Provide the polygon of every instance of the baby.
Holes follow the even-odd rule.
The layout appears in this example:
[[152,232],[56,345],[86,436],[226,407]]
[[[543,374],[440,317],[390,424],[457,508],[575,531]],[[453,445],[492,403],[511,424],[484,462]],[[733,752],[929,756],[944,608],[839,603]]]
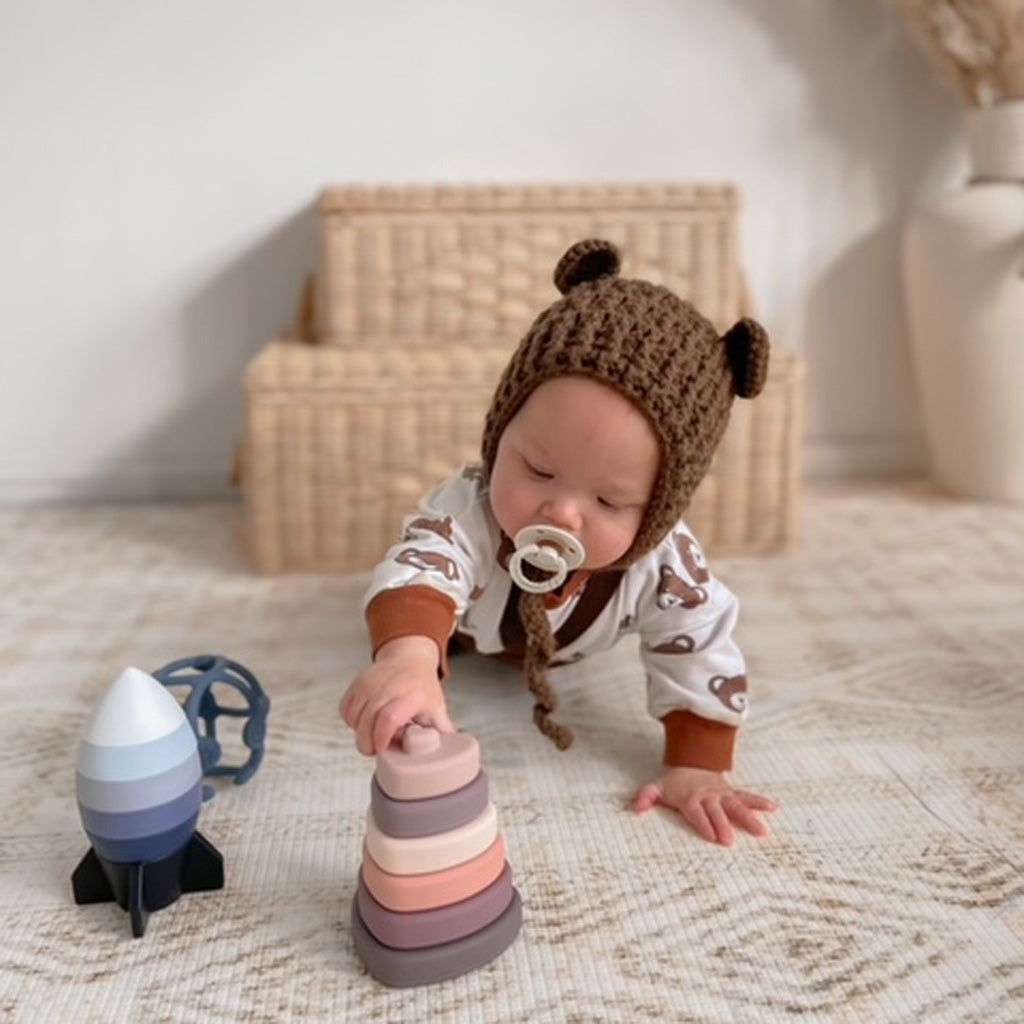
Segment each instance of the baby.
[[358,750],[368,756],[385,747],[411,720],[453,732],[443,690],[450,645],[514,659],[524,666],[537,726],[564,750],[573,734],[550,716],[557,705],[545,669],[609,648],[625,633],[639,633],[649,712],[664,725],[663,771],[636,792],[634,808],[641,813],[657,803],[673,808],[706,840],[732,845],[735,827],[760,837],[769,831],[760,813],[776,809],[771,799],[734,788],[728,780],[737,731],[747,707],[745,664],[733,637],[738,601],[709,571],[701,549],[681,517],[709,465],[726,425],[733,396],[753,398],[765,384],[768,339],[761,325],[744,318],[722,337],[694,307],[659,285],[619,277],[619,252],[608,241],[584,240],[566,251],[553,275],[562,297],[539,315],[505,369],[485,421],[481,465],[469,466],[428,495],[375,572],[365,604],[374,660],[350,685],[341,702],[342,719],[355,731]]

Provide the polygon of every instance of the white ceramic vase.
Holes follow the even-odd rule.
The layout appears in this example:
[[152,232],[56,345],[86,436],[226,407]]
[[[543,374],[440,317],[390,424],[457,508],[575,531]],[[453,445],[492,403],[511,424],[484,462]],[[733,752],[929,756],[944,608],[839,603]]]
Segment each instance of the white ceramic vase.
[[1024,503],[1024,100],[969,111],[967,129],[973,177],[963,190],[934,199],[916,211],[905,232],[903,263],[908,320],[933,476],[944,488],[967,497]]

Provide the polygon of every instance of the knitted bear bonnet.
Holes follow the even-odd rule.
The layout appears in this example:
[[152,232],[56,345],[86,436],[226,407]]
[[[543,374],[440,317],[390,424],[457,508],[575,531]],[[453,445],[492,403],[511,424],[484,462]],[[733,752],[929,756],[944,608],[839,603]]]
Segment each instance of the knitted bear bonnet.
[[[623,394],[647,417],[660,446],[659,470],[636,537],[626,554],[612,568],[624,568],[655,547],[679,520],[708,469],[726,427],[733,397],[752,398],[761,391],[767,375],[769,343],[765,329],[753,319],[743,318],[722,335],[694,306],[661,285],[619,277],[620,255],[611,242],[589,238],[571,246],[555,267],[554,283],[563,296],[540,313],[513,354],[497,386],[485,422],[482,444],[483,467],[489,478],[504,429],[537,387],[551,378],[574,375],[593,379]],[[533,714],[537,726],[563,749],[572,742],[571,731],[549,719],[557,703],[546,681],[546,667],[556,649],[541,594],[522,594],[518,609],[528,638],[524,663],[528,686],[537,699]]]

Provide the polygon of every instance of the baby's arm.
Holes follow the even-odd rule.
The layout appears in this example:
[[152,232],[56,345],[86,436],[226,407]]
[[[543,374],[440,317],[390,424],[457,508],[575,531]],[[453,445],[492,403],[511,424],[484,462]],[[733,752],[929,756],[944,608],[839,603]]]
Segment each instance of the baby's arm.
[[658,549],[650,586],[637,605],[642,655],[647,675],[649,712],[661,721],[665,730],[664,768],[660,774],[637,791],[633,808],[642,813],[658,803],[676,810],[703,838],[729,846],[735,841],[734,826],[757,836],[767,835],[769,830],[759,813],[774,811],[776,804],[767,797],[734,788],[726,776],[732,767],[736,736],[747,709],[747,679],[743,656],[732,638],[739,608],[735,598],[708,570],[698,546],[688,534],[675,534]]
[[447,673],[446,647],[456,618],[456,607],[452,597],[424,584],[384,588],[369,601],[366,613],[374,661],[353,680],[341,701],[341,717],[356,733],[356,746],[363,754],[372,755],[387,747],[398,732],[412,720],[446,731],[454,731],[447,710],[441,682]]
[[443,732],[455,732],[448,714],[439,675],[439,648],[434,640],[426,636],[406,635],[388,641],[377,652],[374,662],[357,676],[341,700],[342,719],[356,732],[356,746],[363,754],[372,755],[388,746],[396,734],[410,721],[433,726]]
[[404,726],[413,720],[446,731],[455,731],[447,712],[441,681],[447,676],[447,643],[457,620],[469,602],[480,565],[491,564],[486,547],[489,534],[478,525],[483,505],[477,476],[464,473],[444,483],[422,501],[416,514],[405,519],[401,540],[389,550],[375,570],[365,609],[374,662],[355,677],[341,701],[341,717],[355,732],[357,749],[369,756],[386,747]]

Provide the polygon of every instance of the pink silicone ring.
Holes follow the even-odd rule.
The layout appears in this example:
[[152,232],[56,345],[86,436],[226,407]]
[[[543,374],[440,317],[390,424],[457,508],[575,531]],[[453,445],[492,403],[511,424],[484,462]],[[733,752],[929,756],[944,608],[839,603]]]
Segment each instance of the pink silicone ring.
[[505,863],[506,851],[503,835],[499,834],[490,847],[481,854],[469,861],[447,870],[414,875],[398,875],[385,872],[375,862],[365,846],[361,876],[371,895],[383,906],[392,910],[407,912],[431,909],[466,899],[492,884],[500,875]]
[[394,744],[378,753],[376,761],[376,780],[388,797],[399,800],[423,799],[440,796],[461,788],[472,782],[480,770],[479,744],[474,737],[462,733],[447,734],[410,724],[400,744]]

